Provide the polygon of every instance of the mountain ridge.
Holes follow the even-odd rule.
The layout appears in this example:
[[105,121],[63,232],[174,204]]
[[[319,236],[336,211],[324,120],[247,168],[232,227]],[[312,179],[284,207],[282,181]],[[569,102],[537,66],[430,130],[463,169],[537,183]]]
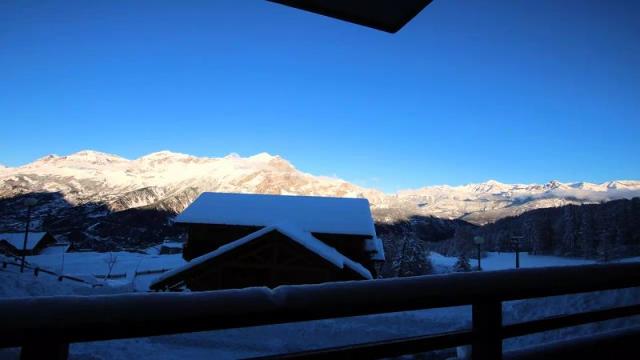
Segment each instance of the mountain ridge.
[[264,152],[245,157],[232,153],[222,157],[201,157],[164,150],[129,159],[113,154],[91,150],[84,150],[65,156],[51,154],[24,165],[16,167],[0,167],[0,199],[38,192],[61,193],[65,201],[72,205],[91,203],[105,204],[110,211],[121,211],[133,208],[155,207],[175,213],[179,212],[202,191],[244,192],[349,197],[366,197],[370,202],[377,221],[390,222],[415,216],[433,216],[448,219],[461,219],[477,224],[486,224],[508,216],[513,216],[532,209],[598,202],[640,196],[640,180],[614,180],[601,183],[579,182],[565,183],[555,180],[542,184],[508,184],[492,179],[485,182],[454,186],[436,185],[385,193],[377,189],[359,186],[339,178],[313,175],[299,170],[285,158]]
[[[288,164],[291,168],[295,168],[290,162],[279,155],[273,155],[266,152],[261,152],[251,156],[243,157],[237,153],[233,152],[223,157],[202,157],[166,150],[157,151],[132,159],[125,158],[119,155],[89,149],[62,156],[55,154],[49,154],[24,165],[12,167],[0,163],[0,170],[7,171],[32,168],[42,163],[59,163],[66,160],[73,160],[97,164],[104,164],[118,162],[140,163],[149,162],[160,162],[179,159],[185,161],[199,161],[229,159],[243,159],[255,161],[278,161]],[[428,190],[464,190],[473,189],[474,192],[490,192],[491,189],[508,187],[513,188],[542,188],[546,189],[563,188],[572,188],[602,191],[606,188],[632,187],[634,190],[640,188],[640,180],[614,180],[597,183],[583,181],[571,182],[562,182],[558,180],[551,180],[545,184],[535,183],[506,183],[493,179],[482,182],[474,182],[460,185],[438,184],[414,188],[402,189],[386,195],[391,195]],[[315,177],[336,179],[346,181],[335,177],[319,175]],[[369,189],[383,192],[374,188]]]

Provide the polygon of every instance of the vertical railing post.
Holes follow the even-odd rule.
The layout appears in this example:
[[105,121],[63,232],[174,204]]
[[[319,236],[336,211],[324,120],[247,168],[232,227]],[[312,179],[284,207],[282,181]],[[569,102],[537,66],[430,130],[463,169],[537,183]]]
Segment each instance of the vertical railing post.
[[484,299],[472,304],[472,319],[473,323],[472,328],[473,332],[472,355],[472,360],[487,360],[502,359],[502,339],[501,335],[502,319],[502,305],[500,301],[495,299]]

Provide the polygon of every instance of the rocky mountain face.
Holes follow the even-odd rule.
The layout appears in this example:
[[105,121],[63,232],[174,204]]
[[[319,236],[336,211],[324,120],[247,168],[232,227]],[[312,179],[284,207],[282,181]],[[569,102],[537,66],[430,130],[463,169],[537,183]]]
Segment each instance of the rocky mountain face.
[[361,188],[340,179],[310,175],[300,171],[283,158],[264,153],[244,158],[234,154],[221,158],[203,158],[164,151],[130,160],[114,155],[90,151],[83,151],[67,156],[49,155],[25,166],[14,168],[0,168],[0,229],[20,230],[24,227],[25,209],[23,199],[33,196],[40,201],[33,211],[33,227],[46,229],[55,233],[62,239],[73,240],[78,247],[88,247],[102,250],[126,247],[142,247],[169,237],[180,236],[181,230],[171,226],[172,216],[180,212],[203,191],[319,195],[343,197],[365,197],[377,202],[386,195],[379,191]]
[[[374,200],[384,195],[380,192],[361,188],[339,179],[313,176],[299,171],[283,158],[264,153],[245,158],[233,154],[222,158],[202,158],[165,151],[150,154],[135,160],[128,160],[118,156],[91,151],[83,151],[67,156],[50,155],[22,167],[0,169],[0,198],[9,198],[18,195],[36,192],[60,193],[70,205],[79,205],[91,202],[104,204],[113,211],[149,206],[179,212],[191,201],[188,197],[192,190],[199,192],[205,191],[324,195],[331,196],[365,196]],[[187,200],[184,205],[182,198]]]
[[[0,230],[19,230],[23,228],[26,210],[22,201],[29,196],[40,200],[33,210],[33,227],[46,229],[72,241],[79,247],[89,247],[102,250],[127,247],[142,247],[162,240],[181,236],[181,230],[171,225],[173,215],[180,212],[203,191],[312,195],[347,197],[365,197],[370,201],[381,235],[395,239],[415,233],[415,229],[432,229],[423,233],[440,238],[443,233],[433,230],[439,228],[456,229],[462,223],[486,224],[533,209],[555,207],[571,204],[597,203],[610,200],[640,196],[640,181],[613,181],[601,184],[551,182],[539,185],[502,184],[496,181],[460,186],[434,186],[388,194],[375,189],[364,188],[336,178],[310,175],[297,169],[284,158],[263,153],[246,158],[233,154],[220,158],[198,157],[166,151],[156,152],[134,160],[94,151],[83,151],[67,156],[49,155],[21,167],[0,167]],[[398,253],[413,249],[405,246]]]

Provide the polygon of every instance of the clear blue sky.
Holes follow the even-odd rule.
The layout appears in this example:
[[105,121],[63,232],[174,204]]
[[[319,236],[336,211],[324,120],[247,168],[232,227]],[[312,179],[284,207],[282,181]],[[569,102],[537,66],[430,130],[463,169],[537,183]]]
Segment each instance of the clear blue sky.
[[316,174],[331,175],[389,191],[439,183],[458,184],[495,179],[505,182],[541,182],[553,179],[594,181],[640,179],[640,1],[547,0],[543,1],[437,0],[395,36],[260,0],[228,1],[63,1],[28,0],[0,2],[0,164],[18,166],[50,153],[65,154],[88,148],[132,158],[163,149],[203,156],[222,156],[234,151],[246,156],[263,151],[284,156],[302,170]]

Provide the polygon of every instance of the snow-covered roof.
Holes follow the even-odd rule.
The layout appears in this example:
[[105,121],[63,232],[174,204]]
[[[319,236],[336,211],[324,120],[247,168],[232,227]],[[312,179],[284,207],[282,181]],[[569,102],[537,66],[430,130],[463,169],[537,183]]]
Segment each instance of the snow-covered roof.
[[378,261],[385,261],[385,254],[382,240],[376,236],[370,239],[367,239],[365,243],[365,251],[371,254],[371,259]]
[[364,235],[375,237],[376,235],[368,200],[363,198],[344,198],[309,196],[272,195],[256,194],[218,193],[204,192],[176,218],[176,222],[183,223],[195,223],[258,226],[268,226],[284,222],[292,224],[304,231],[322,233]]
[[67,252],[70,248],[70,244],[55,244],[53,245],[48,247],[42,250],[39,254],[40,255],[60,255]]
[[[0,233],[0,241],[5,241],[17,249],[22,251],[24,244],[24,240],[25,232],[18,232],[16,233]],[[37,245],[45,236],[48,232],[29,232],[28,236],[26,250],[33,250]]]
[[331,247],[316,238],[308,232],[299,230],[288,224],[272,226],[265,227],[244,237],[227,244],[220,246],[218,249],[196,258],[184,265],[164,273],[151,283],[151,287],[185,271],[193,268],[212,260],[221,255],[251,242],[273,231],[277,231],[306,248],[317,255],[341,269],[346,267],[359,274],[366,279],[372,279],[372,275],[364,266],[350,259]]

